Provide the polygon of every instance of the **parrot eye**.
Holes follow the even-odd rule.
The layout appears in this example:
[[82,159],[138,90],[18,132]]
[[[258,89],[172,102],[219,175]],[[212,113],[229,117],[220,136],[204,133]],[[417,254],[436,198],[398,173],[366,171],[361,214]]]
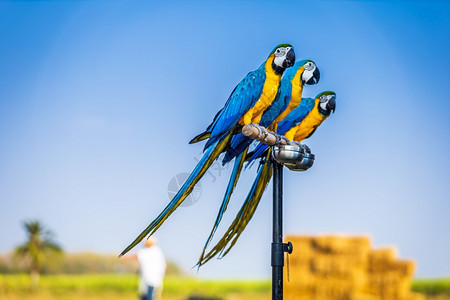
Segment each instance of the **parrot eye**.
[[284,56],[285,55],[287,51],[286,52],[286,48],[278,48],[275,52],[275,56],[280,57],[280,56]]
[[312,71],[315,67],[313,63],[311,62],[307,62],[305,65],[305,69],[309,71]]
[[323,96],[319,96],[321,97],[319,98],[321,103],[328,101],[328,96],[326,95],[321,95]]

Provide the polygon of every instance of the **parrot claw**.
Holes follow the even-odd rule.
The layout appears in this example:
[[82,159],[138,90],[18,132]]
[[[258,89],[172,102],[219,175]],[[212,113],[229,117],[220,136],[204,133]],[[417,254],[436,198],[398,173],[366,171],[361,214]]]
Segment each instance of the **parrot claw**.
[[268,133],[267,129],[264,127],[260,126],[256,124],[253,125],[258,129],[258,139],[262,139],[264,133],[264,138],[267,139]]
[[275,134],[276,140],[275,145],[280,145],[281,143],[281,136],[277,134]]
[[[264,143],[267,143],[269,133],[267,129],[264,127],[260,126],[261,131],[264,133]],[[259,138],[261,138],[260,136]]]
[[256,127],[258,131],[258,138],[259,140],[262,136],[262,131],[261,127],[256,124],[252,124],[252,126]]

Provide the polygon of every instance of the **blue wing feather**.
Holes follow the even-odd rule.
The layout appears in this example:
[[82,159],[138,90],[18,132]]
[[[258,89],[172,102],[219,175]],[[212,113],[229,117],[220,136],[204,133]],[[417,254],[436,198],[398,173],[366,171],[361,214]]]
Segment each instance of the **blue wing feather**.
[[225,135],[229,133],[247,111],[252,107],[253,107],[260,97],[262,93],[266,77],[265,69],[261,67],[256,70],[247,74],[247,75],[236,87],[230,96],[225,105],[221,110],[219,114],[210,126],[211,134],[210,138],[206,144],[205,149],[207,148]]
[[241,133],[238,133],[232,137],[232,139],[230,143],[229,148],[225,154],[223,159],[222,161],[222,165],[224,165],[239,155],[250,146],[250,145],[253,141],[253,139],[251,139],[245,136]]
[[313,108],[314,106],[315,100],[311,98],[302,98],[300,105],[290,112],[287,117],[280,122],[278,124],[277,134],[284,134],[293,127],[300,123],[309,113]]

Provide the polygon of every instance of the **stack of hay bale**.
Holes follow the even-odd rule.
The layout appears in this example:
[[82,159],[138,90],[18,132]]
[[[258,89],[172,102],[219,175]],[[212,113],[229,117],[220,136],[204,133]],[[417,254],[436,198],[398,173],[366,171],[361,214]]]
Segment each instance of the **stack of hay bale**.
[[393,249],[370,250],[370,241],[369,237],[309,236],[288,236],[285,240],[293,242],[294,250],[289,257],[289,282],[287,276],[287,269],[284,273],[284,293],[286,299],[313,300],[420,300],[425,299],[420,295],[411,293],[409,289],[414,269],[414,263],[409,261],[396,261]]
[[414,265],[413,261],[395,260],[395,251],[391,249],[370,250],[367,268],[367,275],[368,283],[366,287],[367,292],[379,295],[380,299],[397,299],[401,300],[418,299],[424,299],[422,295],[415,294],[410,292],[410,288],[414,270]]

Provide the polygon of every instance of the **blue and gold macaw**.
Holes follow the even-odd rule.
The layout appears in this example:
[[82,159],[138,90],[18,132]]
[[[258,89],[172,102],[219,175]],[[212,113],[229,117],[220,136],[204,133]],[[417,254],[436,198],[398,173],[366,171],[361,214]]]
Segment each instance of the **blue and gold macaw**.
[[[300,104],[302,97],[303,87],[305,84],[310,85],[317,84],[320,79],[320,74],[319,70],[314,62],[310,60],[302,60],[296,62],[293,66],[287,69],[284,74],[275,100],[263,113],[259,124],[260,126],[267,127],[271,130],[276,130],[277,123],[285,118],[290,112]],[[202,256],[204,255],[206,248],[210,242],[221,220],[223,215],[227,208],[229,200],[239,178],[248,149],[253,140],[245,136],[241,132],[232,137],[230,144],[221,164],[225,164],[235,158],[233,170],[220,208],[211,232],[203,249]]]
[[[335,111],[335,104],[336,94],[330,91],[326,91],[317,95],[316,99],[307,98],[302,100],[301,104],[298,108],[296,113],[295,111],[279,124],[279,128],[278,133],[284,135],[289,140],[299,143],[304,139],[310,137],[320,125],[330,114],[330,113]],[[265,144],[260,143],[253,153],[249,161],[249,163],[255,159],[264,155],[264,153],[269,146]]]
[[204,148],[204,155],[181,188],[162,212],[149,225],[120,255],[125,254],[147,236],[153,234],[162,224],[176,209],[192,191],[195,185],[201,178],[216,159],[226,148],[233,135],[238,131],[241,126],[253,123],[259,123],[263,112],[269,107],[274,100],[277,93],[282,75],[285,69],[293,65],[295,61],[295,54],[293,48],[290,44],[281,44],[274,48],[264,63],[256,70],[247,74],[247,75],[235,88],[228,99],[225,105],[215,116],[212,123],[207,127],[206,131],[200,134],[189,142],[194,143],[207,139],[208,140]]
[[[270,180],[272,176],[272,165],[270,162],[271,148],[264,144],[260,144],[253,153],[251,160],[261,157],[261,164],[258,170],[257,176],[254,181],[247,197],[237,215],[232,223],[219,242],[205,256],[203,252],[197,264],[199,266],[204,264],[219,253],[221,258],[228,253],[237,241],[239,237],[251,219]],[[321,123],[335,110],[335,103],[336,93],[327,91],[319,94],[315,99],[307,98],[302,99],[299,106],[292,111],[287,117],[278,124],[278,133],[283,135],[299,144],[304,139],[310,137]]]

